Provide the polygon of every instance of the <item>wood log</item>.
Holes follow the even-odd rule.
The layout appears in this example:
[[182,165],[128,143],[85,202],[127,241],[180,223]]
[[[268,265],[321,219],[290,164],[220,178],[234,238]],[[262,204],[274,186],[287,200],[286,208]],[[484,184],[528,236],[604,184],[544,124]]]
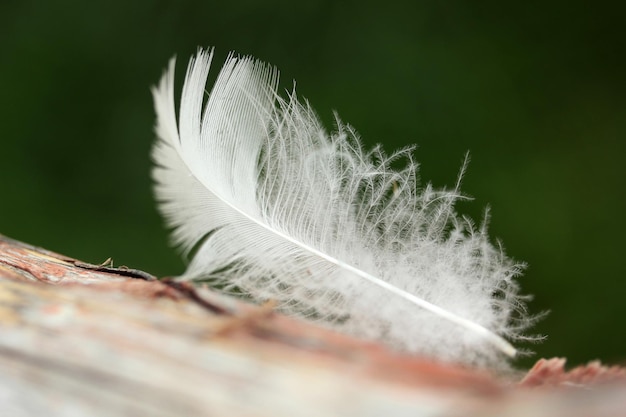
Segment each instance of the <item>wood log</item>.
[[398,353],[376,344],[357,340],[274,312],[271,305],[254,306],[205,288],[168,280],[160,280],[142,271],[107,264],[93,265],[0,236],[0,416],[432,416],[626,416],[626,373],[622,367],[605,367],[596,362],[566,373],[563,359],[542,360],[521,380]]

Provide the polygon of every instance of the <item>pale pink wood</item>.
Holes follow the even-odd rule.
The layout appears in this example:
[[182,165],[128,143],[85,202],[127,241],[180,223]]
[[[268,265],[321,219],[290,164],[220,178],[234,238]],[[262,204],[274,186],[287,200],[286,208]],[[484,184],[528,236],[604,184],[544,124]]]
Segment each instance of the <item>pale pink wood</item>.
[[560,361],[543,361],[518,385],[514,375],[505,376],[433,362],[427,359],[395,353],[378,345],[357,340],[273,312],[270,306],[253,306],[208,290],[159,282],[143,272],[88,264],[60,255],[0,236],[0,416],[387,416],[605,416],[626,415],[626,387],[623,369],[592,365],[566,374]]

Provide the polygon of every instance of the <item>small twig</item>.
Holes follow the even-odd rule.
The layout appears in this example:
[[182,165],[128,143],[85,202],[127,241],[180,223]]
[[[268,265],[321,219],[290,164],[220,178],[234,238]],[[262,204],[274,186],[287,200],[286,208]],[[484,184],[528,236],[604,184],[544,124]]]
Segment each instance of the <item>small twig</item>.
[[75,267],[101,272],[111,273],[132,278],[141,279],[147,281],[154,281],[158,280],[156,277],[146,272],[137,269],[133,269],[123,266],[119,267],[107,266],[108,265],[112,265],[112,261],[110,257],[106,261],[99,265],[91,264],[79,261],[74,261],[73,263]]
[[85,269],[101,272],[111,273],[137,279],[148,281],[158,281],[180,294],[184,297],[194,302],[203,308],[217,314],[229,315],[233,313],[225,308],[210,302],[201,297],[197,292],[194,287],[187,283],[176,281],[170,278],[164,278],[160,280],[156,277],[148,273],[141,270],[129,268],[125,266],[117,267],[113,267],[111,258],[108,258],[106,261],[98,265],[77,261],[73,262],[74,266]]
[[186,282],[182,282],[176,281],[170,278],[163,278],[160,282],[176,291],[200,306],[216,314],[231,315],[233,314],[233,312],[223,307],[213,303],[201,297],[193,286]]

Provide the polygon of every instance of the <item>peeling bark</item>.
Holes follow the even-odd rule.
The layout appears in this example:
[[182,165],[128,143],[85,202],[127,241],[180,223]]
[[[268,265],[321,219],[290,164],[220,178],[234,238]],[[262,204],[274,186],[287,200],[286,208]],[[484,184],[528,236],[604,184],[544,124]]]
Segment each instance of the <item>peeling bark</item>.
[[607,368],[595,363],[566,373],[563,360],[540,361],[520,383],[505,377],[392,352],[382,346],[357,340],[272,312],[271,305],[253,306],[215,292],[172,281],[161,281],[144,271],[89,264],[0,236],[0,416],[326,416],[343,415],[366,416],[626,416],[626,377],[623,367]]

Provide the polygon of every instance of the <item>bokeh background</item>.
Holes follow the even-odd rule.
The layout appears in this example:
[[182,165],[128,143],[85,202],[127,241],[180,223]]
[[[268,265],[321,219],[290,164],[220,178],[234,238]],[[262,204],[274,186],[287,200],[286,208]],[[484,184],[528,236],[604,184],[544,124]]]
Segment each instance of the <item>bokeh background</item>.
[[595,359],[622,363],[626,360],[625,175],[626,111],[625,4],[575,1],[482,2],[442,1],[227,1],[1,0],[0,7],[0,233],[96,264],[111,256],[115,262],[163,275],[179,274],[184,267],[175,250],[168,246],[167,234],[152,202],[149,153],[153,138],[154,117],[149,87],[157,82],[171,55],[179,55],[179,75],[198,46],[216,46],[218,64],[232,50],[275,64],[281,71],[283,88],[290,88],[296,78],[299,94],[309,99],[330,128],[334,109],[360,132],[366,144],[382,143],[388,151],[417,142],[422,179],[438,186],[453,185],[466,150],[473,156],[462,190],[476,199],[458,206],[459,210],[479,220],[486,205],[492,207],[491,237],[501,239],[509,255],[530,265],[520,281],[525,292],[536,295],[530,306],[531,312],[552,311],[533,330],[549,338],[533,348],[537,355],[518,364],[525,367],[538,357],[567,356],[572,364]]

